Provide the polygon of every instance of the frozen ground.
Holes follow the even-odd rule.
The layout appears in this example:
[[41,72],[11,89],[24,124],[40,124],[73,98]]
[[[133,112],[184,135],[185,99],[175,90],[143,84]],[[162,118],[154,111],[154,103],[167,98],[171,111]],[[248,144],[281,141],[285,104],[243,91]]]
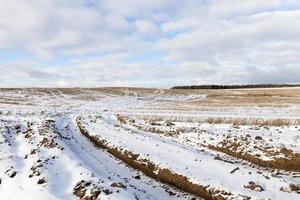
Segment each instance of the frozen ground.
[[[243,94],[240,90],[216,94],[209,91],[197,91],[181,92],[169,90],[107,88],[98,89],[0,89],[0,199],[29,199],[190,199],[300,199],[300,136],[299,115],[300,111],[299,90],[289,92],[278,90]],[[271,97],[275,104],[268,104]],[[234,101],[239,98],[238,104]]]

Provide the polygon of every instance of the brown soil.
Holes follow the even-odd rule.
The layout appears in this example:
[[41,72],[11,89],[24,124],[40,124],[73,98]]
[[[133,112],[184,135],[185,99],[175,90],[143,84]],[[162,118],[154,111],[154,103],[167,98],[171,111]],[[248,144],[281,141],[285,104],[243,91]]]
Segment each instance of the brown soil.
[[218,151],[237,158],[248,161],[257,165],[264,167],[276,169],[280,169],[290,171],[300,171],[300,154],[291,152],[291,151],[283,149],[282,148],[280,152],[284,154],[287,158],[275,158],[272,160],[263,160],[250,154],[246,152],[242,152],[234,151],[234,148],[223,147],[219,147],[211,145],[207,147],[212,150]]
[[252,181],[251,181],[247,184],[249,185],[244,185],[244,187],[249,189],[252,190],[259,192],[265,191],[264,190],[262,186],[257,184]]
[[[81,181],[77,183],[73,189],[73,194],[81,200],[96,200],[100,194],[102,189],[95,184],[84,180],[81,180]],[[89,192],[88,190],[89,188]]]
[[38,184],[42,184],[46,183],[46,182],[45,178],[41,178],[43,179],[39,179],[37,183]]

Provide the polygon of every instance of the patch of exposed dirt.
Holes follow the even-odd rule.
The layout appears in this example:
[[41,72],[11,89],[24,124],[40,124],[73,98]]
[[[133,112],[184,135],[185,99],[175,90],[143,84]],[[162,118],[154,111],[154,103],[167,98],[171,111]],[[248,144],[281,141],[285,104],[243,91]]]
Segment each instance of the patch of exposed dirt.
[[287,186],[289,187],[281,187],[280,190],[286,192],[295,192],[299,194],[300,194],[300,184],[294,184],[292,183]]
[[300,154],[296,153],[293,153],[292,151],[285,148],[281,148],[279,151],[274,153],[280,153],[284,155],[284,157],[275,158],[272,160],[264,160],[260,158],[257,156],[255,156],[243,151],[239,151],[238,149],[241,145],[242,144],[232,142],[232,143],[225,142],[224,145],[220,146],[208,145],[209,149],[221,152],[231,156],[237,158],[247,161],[248,161],[259,166],[275,169],[280,169],[290,171],[300,171]]
[[243,187],[257,192],[261,192],[265,190],[264,189],[261,185],[254,183],[256,182],[250,181],[247,185],[243,185],[245,186]]
[[5,171],[5,174],[11,178],[14,178],[17,174],[17,170],[16,172],[12,166],[10,168]]
[[101,192],[105,192],[103,193],[108,194],[107,190],[109,191],[108,189],[104,189],[104,188],[99,186],[91,181],[88,181],[82,180],[78,182],[73,189],[73,194],[81,200],[96,200],[101,193]]

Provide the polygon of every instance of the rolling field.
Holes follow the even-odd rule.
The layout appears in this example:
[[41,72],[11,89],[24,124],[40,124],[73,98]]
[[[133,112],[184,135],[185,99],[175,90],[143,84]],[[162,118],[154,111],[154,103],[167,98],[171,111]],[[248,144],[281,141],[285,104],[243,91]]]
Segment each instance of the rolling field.
[[165,200],[170,199],[207,199],[211,200],[238,199],[245,200],[254,199],[295,200],[300,199],[300,88],[207,90],[145,89],[141,88],[51,89],[0,89],[0,200],[29,199],[80,199],[85,200],[108,199],[136,199],[140,200],[149,199]]

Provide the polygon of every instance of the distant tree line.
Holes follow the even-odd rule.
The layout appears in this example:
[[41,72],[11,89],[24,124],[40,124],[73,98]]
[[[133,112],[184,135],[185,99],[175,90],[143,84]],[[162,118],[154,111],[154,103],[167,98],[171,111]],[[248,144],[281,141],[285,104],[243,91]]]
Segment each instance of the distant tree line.
[[182,86],[175,86],[170,89],[235,89],[252,88],[273,88],[290,87],[300,87],[300,84],[249,84],[245,85],[200,85]]

